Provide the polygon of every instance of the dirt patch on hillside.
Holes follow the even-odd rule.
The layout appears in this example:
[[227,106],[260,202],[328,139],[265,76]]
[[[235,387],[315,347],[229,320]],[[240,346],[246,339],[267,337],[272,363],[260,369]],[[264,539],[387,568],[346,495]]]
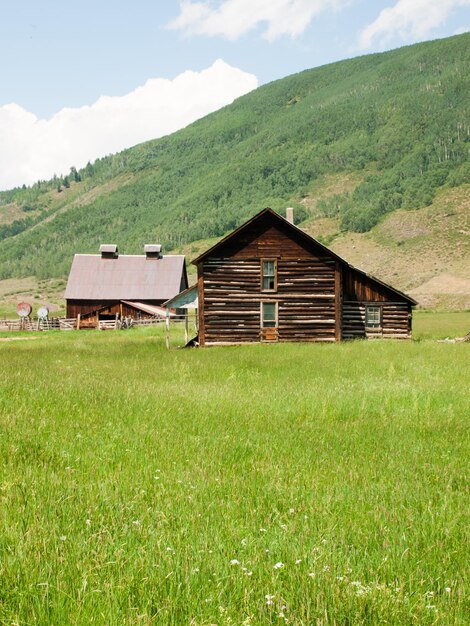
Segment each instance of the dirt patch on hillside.
[[352,193],[355,189],[364,179],[365,173],[361,172],[352,172],[350,173],[344,173],[328,175],[316,182],[308,195],[299,202],[313,212],[319,200],[344,193]]
[[340,228],[339,222],[339,218],[334,218],[320,217],[302,224],[302,229],[310,235],[315,238],[321,237],[324,238],[335,235],[339,232]]
[[390,215],[382,225],[382,231],[383,235],[387,236],[396,241],[403,241],[417,237],[427,235],[432,232],[431,228],[427,225],[421,222],[417,221],[415,214],[403,211],[397,211],[396,214]]
[[418,287],[410,291],[410,295],[416,299],[422,307],[436,307],[459,308],[463,309],[470,308],[470,279],[468,279],[447,273],[442,273],[432,278]]
[[27,214],[21,210],[19,206],[15,203],[11,203],[0,206],[0,225],[9,224],[14,221],[27,217]]

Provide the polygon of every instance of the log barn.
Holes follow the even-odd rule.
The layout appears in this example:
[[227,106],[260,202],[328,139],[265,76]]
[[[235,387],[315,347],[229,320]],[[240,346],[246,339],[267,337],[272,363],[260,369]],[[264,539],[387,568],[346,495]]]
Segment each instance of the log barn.
[[198,275],[199,346],[251,342],[311,341],[331,342],[357,338],[395,338],[406,339],[411,337],[412,307],[417,303],[404,293],[354,267],[293,224],[293,211],[288,209],[287,220],[267,207],[194,260]]
[[168,299],[173,297],[188,286],[184,255],[162,255],[160,244],[149,244],[144,246],[145,255],[120,255],[116,244],[105,244],[100,246],[100,254],[75,254],[72,264],[65,293],[67,318],[80,318],[80,327],[97,327],[100,321],[129,318],[165,317],[166,310],[161,305]]

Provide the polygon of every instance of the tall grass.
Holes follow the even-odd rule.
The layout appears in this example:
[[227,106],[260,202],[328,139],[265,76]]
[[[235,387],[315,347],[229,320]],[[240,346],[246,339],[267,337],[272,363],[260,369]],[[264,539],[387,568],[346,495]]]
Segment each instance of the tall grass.
[[165,351],[161,331],[149,329],[124,332],[52,334],[36,340],[0,344],[0,624],[40,625],[221,624],[349,624],[465,624],[470,613],[465,594],[468,554],[468,486],[469,344],[438,344],[434,342],[356,342],[338,345],[282,345]]

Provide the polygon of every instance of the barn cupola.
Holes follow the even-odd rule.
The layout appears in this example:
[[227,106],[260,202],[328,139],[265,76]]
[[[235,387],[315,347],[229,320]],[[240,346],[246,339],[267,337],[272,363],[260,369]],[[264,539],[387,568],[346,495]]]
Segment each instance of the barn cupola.
[[104,259],[114,259],[118,258],[118,248],[116,244],[103,244],[101,245],[100,246],[100,250],[101,258]]
[[154,259],[160,259],[162,256],[162,248],[161,244],[145,244],[144,247],[146,258],[151,260]]

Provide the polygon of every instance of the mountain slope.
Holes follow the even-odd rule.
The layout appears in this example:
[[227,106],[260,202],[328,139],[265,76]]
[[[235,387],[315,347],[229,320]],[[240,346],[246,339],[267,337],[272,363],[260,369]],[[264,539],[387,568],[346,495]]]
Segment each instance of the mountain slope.
[[[160,241],[168,250],[198,239],[220,236],[266,205],[280,210],[288,204],[295,206],[300,220],[324,217],[335,220],[337,232],[367,232],[396,209],[404,211],[430,205],[437,192],[470,182],[470,137],[469,98],[470,34],[412,46],[381,54],[370,55],[307,71],[264,86],[173,135],[141,145],[100,160],[71,176],[0,194],[0,278],[35,276],[42,278],[66,276],[74,252],[95,252],[102,241],[115,241],[123,252],[138,253],[146,241]],[[325,179],[336,174],[355,183],[341,185],[322,194]]]

